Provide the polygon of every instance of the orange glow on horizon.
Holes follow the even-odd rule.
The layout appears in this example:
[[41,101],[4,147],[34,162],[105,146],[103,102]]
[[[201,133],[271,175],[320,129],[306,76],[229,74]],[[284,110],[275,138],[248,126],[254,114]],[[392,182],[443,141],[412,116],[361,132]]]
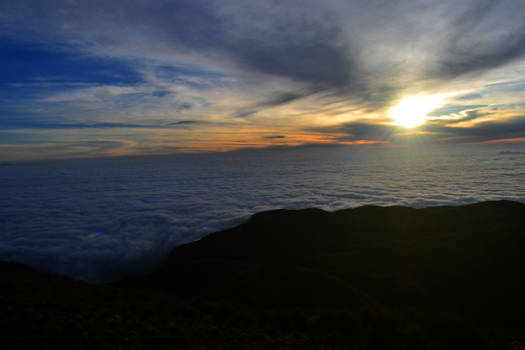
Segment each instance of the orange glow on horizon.
[[350,141],[338,142],[338,144],[349,145],[386,145],[390,143],[388,141],[370,140],[357,140],[355,141]]
[[525,143],[525,137],[520,137],[516,138],[512,138],[500,139],[490,140],[479,142],[472,142],[468,144],[496,144],[515,143]]

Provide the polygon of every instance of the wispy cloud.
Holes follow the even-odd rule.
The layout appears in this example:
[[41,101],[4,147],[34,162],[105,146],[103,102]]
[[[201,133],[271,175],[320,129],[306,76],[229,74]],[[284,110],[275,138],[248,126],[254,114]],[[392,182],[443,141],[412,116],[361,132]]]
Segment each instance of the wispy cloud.
[[270,136],[264,136],[264,138],[269,139],[283,139],[287,137],[283,135],[272,135]]

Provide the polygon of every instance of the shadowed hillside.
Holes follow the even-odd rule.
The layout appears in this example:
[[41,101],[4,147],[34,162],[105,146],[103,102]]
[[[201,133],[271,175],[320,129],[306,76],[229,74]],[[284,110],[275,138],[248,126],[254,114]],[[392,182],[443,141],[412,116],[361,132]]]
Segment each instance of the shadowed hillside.
[[[162,266],[149,277],[110,286],[93,285],[33,271],[11,264],[3,264],[2,301],[8,311],[3,317],[2,328],[10,330],[9,345],[63,342],[71,347],[227,349],[234,348],[259,349],[289,348],[306,349],[519,349],[525,337],[525,219],[525,204],[499,201],[456,207],[436,207],[421,209],[370,206],[332,212],[315,209],[270,211],[254,215],[248,222],[231,229],[212,234],[196,242],[175,248]],[[56,340],[48,335],[62,333]],[[30,339],[23,336],[28,333],[34,334]]]

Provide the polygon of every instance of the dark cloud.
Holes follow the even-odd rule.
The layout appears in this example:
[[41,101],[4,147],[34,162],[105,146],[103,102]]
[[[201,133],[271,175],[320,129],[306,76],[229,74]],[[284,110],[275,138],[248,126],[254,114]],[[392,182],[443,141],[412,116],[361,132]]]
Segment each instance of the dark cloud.
[[283,139],[287,137],[283,135],[273,135],[271,136],[266,136],[263,138],[270,139]]
[[[240,64],[261,73],[290,78],[296,81],[308,83],[314,87],[331,88],[344,86],[348,84],[356,67],[349,55],[349,48],[341,45],[340,30],[334,25],[328,26],[324,23],[312,23],[306,20],[302,22],[291,23],[283,32],[276,32],[264,35],[259,38],[245,40],[238,42],[236,46],[231,48],[231,52],[238,59]],[[316,35],[304,34],[314,32]]]
[[461,122],[471,121],[486,115],[477,111],[469,111],[464,118],[456,120],[437,120],[429,122],[415,129],[408,129],[394,125],[384,124],[374,124],[362,122],[356,122],[344,123],[336,126],[308,129],[307,131],[319,132],[330,135],[334,135],[334,140],[339,142],[346,141],[371,140],[378,141],[386,141],[394,143],[404,143],[411,137],[423,133],[428,141],[434,140],[435,141],[449,143],[468,143],[483,142],[491,140],[525,137],[525,117],[518,117],[503,121],[490,121],[480,122],[468,127],[457,127],[452,125]]
[[514,33],[506,35],[501,38],[496,42],[486,43],[480,48],[470,48],[466,49],[460,48],[452,48],[450,57],[442,62],[443,72],[451,76],[456,76],[468,73],[492,69],[504,65],[522,57],[525,53],[525,29],[520,33]]
[[377,124],[362,122],[350,122],[334,126],[314,128],[309,129],[306,131],[311,131],[329,134],[333,134],[337,135],[342,134],[346,136],[337,136],[334,140],[341,141],[373,140],[382,141],[390,141],[399,128],[391,125],[381,124]]
[[430,116],[437,116],[454,114],[459,113],[463,111],[465,111],[486,107],[488,107],[488,105],[468,105],[452,104],[448,104],[444,106],[437,109],[433,111],[428,114]]
[[458,97],[455,98],[458,100],[470,100],[479,99],[483,97],[483,94],[479,93],[471,93],[473,94],[468,94]]
[[257,105],[259,107],[270,107],[277,106],[291,102],[307,96],[313,92],[307,91],[303,91],[302,93],[292,92],[287,92],[275,94],[270,98],[263,102]]
[[181,120],[183,121],[178,121],[165,124],[164,126],[170,127],[177,126],[193,125],[196,124],[202,123],[204,122],[193,120]]
[[490,110],[494,111],[511,110],[518,108],[523,108],[525,107],[525,103],[514,103],[510,104],[498,104],[490,105]]
[[484,107],[488,107],[488,105],[466,105],[452,104],[448,104],[435,110],[430,113],[429,112],[429,116],[434,116],[447,115],[457,113],[468,110],[476,109]]
[[488,116],[492,114],[493,113],[481,112],[477,110],[470,110],[472,111],[467,111],[463,113],[463,115],[459,118],[457,119],[447,120],[448,125],[449,124],[454,124],[462,122],[471,121],[479,118]]
[[391,138],[396,129],[391,126],[387,125],[376,124],[358,123],[348,123],[343,126],[344,133],[345,132],[351,136],[351,140],[387,140]]
[[[512,26],[512,20],[508,13],[499,13],[498,10],[516,5],[516,11],[523,11],[522,5],[509,3],[509,1],[495,0],[474,1],[461,13],[453,17],[451,33],[447,39],[447,46],[439,58],[439,70],[437,74],[452,77],[456,77],[464,74],[488,70],[502,66],[525,56],[525,26],[519,22],[517,26]],[[499,15],[498,21],[494,20],[495,15]]]
[[486,121],[467,127],[453,127],[435,123],[426,125],[421,128],[422,130],[435,133],[437,139],[446,142],[467,143],[484,142],[494,140],[525,137],[525,117],[516,117],[511,119],[503,121]]
[[242,118],[246,118],[255,114],[256,113],[258,112],[256,111],[247,111],[243,112],[240,112],[235,115],[237,117]]

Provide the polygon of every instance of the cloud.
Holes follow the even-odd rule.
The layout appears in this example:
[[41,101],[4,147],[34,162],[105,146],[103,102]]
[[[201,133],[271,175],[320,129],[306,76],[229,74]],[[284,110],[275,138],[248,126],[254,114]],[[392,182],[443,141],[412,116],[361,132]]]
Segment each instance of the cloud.
[[202,122],[189,120],[182,120],[184,121],[171,122],[171,123],[155,125],[156,124],[142,124],[120,123],[94,123],[90,124],[84,123],[47,123],[25,122],[0,123],[5,130],[10,129],[44,129],[48,130],[57,129],[107,129],[118,128],[141,129],[163,129],[184,128],[188,128],[193,125],[203,124]]
[[478,143],[486,141],[502,139],[521,138],[525,137],[525,117],[521,116],[522,117],[515,117],[508,120],[491,120],[478,123],[468,127],[454,127],[445,125],[431,124],[424,127],[423,130],[434,133],[436,133],[438,139],[445,141],[449,141],[459,143]]
[[468,94],[458,97],[455,98],[458,100],[471,100],[480,99],[483,95],[480,93],[470,93],[472,94]]
[[197,124],[202,123],[202,121],[186,120],[180,120],[182,121],[173,122],[166,125],[167,126],[184,126]]
[[[451,35],[448,42],[449,44],[445,52],[445,57],[439,60],[443,69],[440,73],[456,76],[468,73],[483,71],[502,66],[521,58],[525,55],[525,26],[517,22],[512,23],[513,14],[508,12],[502,13],[498,5],[506,4],[519,10],[520,5],[502,1],[485,0],[479,2],[458,18],[456,29]],[[499,18],[495,19],[493,14],[500,14]]]
[[258,112],[256,111],[246,111],[244,112],[240,112],[235,115],[237,117],[242,118],[246,118],[251,116],[255,114],[256,113]]
[[[222,153],[149,157],[119,157],[108,159],[60,160],[49,162],[25,162],[0,165],[0,180],[5,183],[0,200],[2,232],[0,236],[0,259],[26,263],[38,268],[93,281],[109,281],[146,271],[157,263],[172,246],[201,238],[209,233],[228,228],[246,221],[251,214],[270,209],[315,207],[334,210],[368,204],[418,206],[460,204],[482,200],[508,198],[525,202],[525,191],[519,191],[524,167],[522,148],[474,148],[448,146],[443,148],[382,148],[352,149],[331,144],[323,146],[283,147]],[[109,142],[98,142],[99,147],[115,147]],[[508,159],[516,163],[516,167],[508,168]],[[499,153],[503,150],[514,153]]]
[[323,133],[328,135],[332,135],[334,141],[340,142],[365,140],[390,142],[395,145],[409,143],[414,136],[419,137],[423,134],[428,141],[446,142],[459,144],[462,143],[479,143],[492,140],[513,139],[517,139],[525,137],[525,117],[516,117],[505,120],[489,120],[476,123],[467,127],[455,125],[464,122],[475,121],[473,120],[490,115],[474,110],[465,113],[458,119],[436,120],[428,122],[417,129],[406,129],[398,126],[387,124],[371,124],[363,122],[350,122],[328,127],[324,127],[308,129],[310,131]]
[[442,61],[441,64],[443,68],[442,72],[454,77],[464,74],[487,70],[504,65],[524,56],[525,52],[525,28],[519,33],[512,33],[497,39],[497,42],[485,43],[482,48],[452,48],[449,58]]
[[283,139],[287,137],[283,135],[273,135],[271,136],[264,136],[264,138],[269,139]]
[[303,91],[302,93],[294,92],[288,92],[277,94],[275,94],[265,101],[259,104],[258,107],[272,107],[282,105],[299,99],[307,96],[311,94],[311,91]]
[[455,114],[465,111],[488,107],[488,105],[470,105],[452,104],[448,104],[444,106],[437,109],[433,111],[428,114],[430,116],[437,116]]
[[307,130],[312,131],[330,134],[334,134],[337,141],[347,141],[370,140],[375,140],[386,141],[391,140],[393,136],[399,128],[392,125],[384,124],[373,124],[360,121],[355,122],[350,122],[328,127],[321,127]]
[[493,115],[492,113],[477,111],[479,110],[472,110],[468,111],[465,111],[460,114],[458,118],[449,120],[447,122],[450,126],[450,124],[467,122],[468,121],[472,121],[481,118]]

